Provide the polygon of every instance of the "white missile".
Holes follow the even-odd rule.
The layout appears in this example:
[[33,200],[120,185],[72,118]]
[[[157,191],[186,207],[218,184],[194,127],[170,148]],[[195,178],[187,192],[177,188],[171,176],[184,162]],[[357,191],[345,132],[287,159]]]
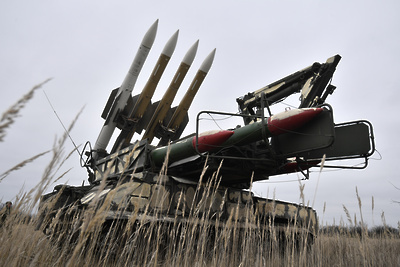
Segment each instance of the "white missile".
[[157,31],[158,23],[158,18],[149,29],[146,33],[138,50],[131,66],[125,78],[116,95],[115,99],[107,116],[104,126],[103,126],[93,149],[95,152],[92,159],[97,160],[97,152],[105,150],[109,142],[116,127],[117,123],[115,122],[115,118],[118,113],[124,109],[127,103],[136,82],[139,74],[142,68],[152,46],[154,42]]
[[[159,82],[175,49],[177,42],[179,30],[174,33],[174,34],[168,41],[165,46],[148,80],[141,93],[140,93],[136,102],[128,117],[133,121],[140,121],[146,112],[149,105],[150,105],[152,97]],[[133,135],[136,131],[136,125],[131,129],[127,130],[123,130],[117,140],[112,150],[112,153],[116,151],[123,143],[123,147],[128,146]]]

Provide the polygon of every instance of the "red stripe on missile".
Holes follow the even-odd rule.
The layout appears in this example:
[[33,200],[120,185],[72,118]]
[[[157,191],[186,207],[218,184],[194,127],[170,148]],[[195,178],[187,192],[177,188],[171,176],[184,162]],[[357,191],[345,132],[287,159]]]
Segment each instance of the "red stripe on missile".
[[273,135],[278,135],[286,132],[295,130],[314,118],[316,116],[323,111],[323,108],[304,108],[302,109],[298,109],[288,110],[277,114],[272,116],[273,117],[268,118],[268,128],[269,132]]
[[[223,130],[219,131],[211,131],[205,132],[199,135],[198,137],[197,148],[200,153],[209,151],[213,150],[219,146],[223,143],[230,137],[232,136],[234,132],[232,131],[226,130]],[[193,147],[196,148],[196,137],[194,137],[192,143]]]

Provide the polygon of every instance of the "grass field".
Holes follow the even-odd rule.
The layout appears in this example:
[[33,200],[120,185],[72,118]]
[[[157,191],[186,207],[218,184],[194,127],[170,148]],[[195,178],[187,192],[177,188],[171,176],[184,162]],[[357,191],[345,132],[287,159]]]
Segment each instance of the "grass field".
[[[105,227],[104,213],[108,206],[87,209],[85,213],[70,216],[68,227],[61,227],[65,223],[59,213],[49,223],[50,227],[46,230],[43,223],[38,229],[37,208],[41,194],[49,190],[49,185],[64,175],[56,175],[56,171],[70,155],[63,155],[63,146],[67,136],[61,137],[50,152],[53,156],[45,170],[41,182],[33,189],[18,198],[11,212],[3,222],[0,228],[0,266],[192,266],[369,266],[400,266],[400,239],[398,230],[384,226],[369,230],[354,222],[349,226],[323,226],[315,235],[314,242],[310,243],[309,235],[300,233],[295,235],[295,226],[289,226],[284,229],[283,235],[278,232],[273,220],[261,225],[256,217],[248,216],[240,228],[234,219],[222,222],[217,219],[213,220],[217,227],[207,224],[205,218],[195,212],[191,213],[188,224],[173,221],[168,224],[152,223],[133,216],[122,223],[116,222]],[[0,143],[7,132],[7,129],[14,121],[20,111],[41,85],[38,85],[7,111],[3,115],[0,124]],[[44,154],[42,153],[11,168],[0,176],[0,184],[12,172],[16,171]],[[246,214],[251,214],[252,207],[247,207],[251,210]],[[249,225],[257,225],[256,229]]]
[[215,233],[211,227],[181,225],[177,228],[170,225],[130,223],[110,227],[108,232],[101,230],[101,219],[97,216],[84,216],[83,221],[76,219],[71,225],[81,225],[83,230],[74,235],[74,226],[53,236],[47,236],[40,230],[36,230],[36,219],[28,217],[14,210],[8,217],[0,230],[0,266],[400,266],[400,239],[397,231],[384,231],[377,233],[365,231],[357,232],[345,231],[350,228],[334,228],[341,231],[320,231],[316,236],[312,245],[306,245],[306,236],[300,235],[296,238],[289,233],[282,241],[273,229],[263,231],[247,229],[240,231],[232,225],[222,226]]

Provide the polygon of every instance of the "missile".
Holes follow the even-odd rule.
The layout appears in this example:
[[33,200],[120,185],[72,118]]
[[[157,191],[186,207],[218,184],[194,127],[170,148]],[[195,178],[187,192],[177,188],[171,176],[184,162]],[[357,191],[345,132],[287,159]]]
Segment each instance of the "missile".
[[[139,96],[135,104],[128,117],[134,122],[138,122],[143,116],[147,108],[150,103],[156,88],[167,65],[174,51],[176,46],[179,33],[178,29],[167,42],[147,82]],[[123,142],[125,146],[129,144],[132,137],[136,130],[134,125],[134,128],[129,130],[123,130],[114,146],[113,151],[117,149],[121,142]]]
[[[205,78],[212,65],[215,55],[216,49],[214,49],[206,58],[203,62],[195,76],[186,93],[179,104],[167,126],[167,128],[171,129],[176,131],[180,126],[183,121],[192,102],[198,90]],[[164,145],[168,143],[168,139],[167,141],[166,138],[161,138],[159,145]]]
[[158,127],[162,124],[162,122],[171,106],[174,99],[178,90],[190,67],[195,57],[197,50],[199,41],[197,40],[186,53],[168,88],[163,97],[159,103],[150,121],[141,140],[148,139],[148,143],[151,143],[154,137]]
[[[199,135],[197,149],[199,153],[207,152],[211,152],[219,148],[224,148],[236,145],[245,145],[259,140],[263,140],[263,127],[264,133],[267,137],[281,134],[286,132],[295,130],[310,121],[316,116],[324,110],[321,108],[306,108],[289,110],[277,114],[269,118],[265,124],[261,122],[257,122],[232,130],[209,131]],[[150,153],[151,159],[156,166],[162,166],[169,149],[168,163],[170,163],[196,155],[196,136],[192,136],[173,143],[169,146],[164,146],[157,148]],[[288,172],[294,168],[291,164],[282,170]],[[308,167],[303,164],[302,167]]]
[[[152,161],[156,166],[161,167],[168,153],[168,163],[170,163],[196,155],[197,155],[196,148],[196,136],[191,136],[180,141],[173,143],[169,145],[157,148],[149,153]],[[221,148],[219,147],[235,133],[229,130],[218,130],[216,131],[211,131],[205,132],[199,135],[197,141],[197,150],[201,153],[206,152],[210,152],[216,149]]]
[[149,29],[146,33],[138,50],[136,54],[132,64],[124,80],[117,93],[111,108],[107,115],[106,120],[103,126],[93,149],[95,152],[92,159],[96,160],[98,155],[97,152],[105,150],[116,127],[117,123],[115,120],[117,114],[124,109],[127,103],[136,82],[139,74],[151,48],[154,42],[157,31],[158,23],[158,18]]
[[234,134],[221,146],[228,147],[226,146],[241,145],[248,144],[259,140],[263,140],[263,136],[268,137],[278,135],[287,132],[293,131],[310,121],[316,116],[322,112],[324,108],[304,108],[300,109],[293,109],[282,112],[272,116],[267,119],[266,123],[259,121],[247,125],[234,130]]

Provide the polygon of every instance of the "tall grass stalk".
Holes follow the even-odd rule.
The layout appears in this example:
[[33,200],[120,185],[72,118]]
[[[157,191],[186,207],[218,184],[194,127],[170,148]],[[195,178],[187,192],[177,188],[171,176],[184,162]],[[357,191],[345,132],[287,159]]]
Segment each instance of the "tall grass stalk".
[[[321,231],[315,234],[314,243],[310,244],[307,231],[297,231],[297,221],[290,225],[283,226],[274,220],[277,210],[271,210],[272,217],[266,216],[261,220],[255,213],[252,201],[228,206],[231,211],[229,218],[222,220],[220,211],[227,203],[229,191],[220,186],[221,178],[218,171],[210,177],[205,177],[206,165],[200,179],[201,183],[194,190],[194,199],[190,202],[185,194],[176,195],[176,207],[171,205],[169,191],[159,190],[147,201],[157,208],[151,208],[148,203],[141,211],[137,209],[125,220],[106,221],[106,216],[110,211],[115,194],[110,192],[104,199],[99,197],[106,187],[105,181],[99,188],[96,199],[83,213],[72,206],[64,212],[57,212],[53,218],[31,215],[40,198],[52,183],[65,174],[58,175],[59,169],[72,152],[65,156],[63,149],[67,134],[54,142],[51,159],[42,176],[41,180],[35,188],[26,193],[21,193],[13,210],[0,227],[0,266],[189,266],[193,267],[198,266],[398,266],[400,262],[400,236],[387,231],[386,223],[382,212],[383,230],[381,234],[355,234],[348,229],[357,226],[357,219],[352,220],[349,210],[343,205],[350,227],[342,225],[337,230]],[[161,189],[166,180],[167,171],[166,164],[158,176],[157,184]],[[57,196],[46,204],[44,208],[51,209],[67,187],[63,187]],[[356,191],[360,209],[361,225],[364,225],[361,206],[361,199]],[[305,201],[303,188],[300,185],[300,193],[303,205]],[[165,223],[165,213],[174,215]],[[220,205],[216,199],[221,192],[223,196]],[[37,228],[39,219],[45,222]],[[123,213],[127,211],[123,206],[119,211]],[[177,220],[183,216],[186,220]]]
[[20,116],[20,113],[25,106],[34,96],[35,91],[42,87],[45,83],[49,82],[52,79],[48,79],[43,82],[35,86],[29,91],[13,105],[5,111],[2,115],[0,119],[0,142],[3,142],[6,135],[6,133],[7,129],[12,126],[11,125],[15,123],[16,118]]
[[[276,222],[269,220],[265,225],[255,217],[250,202],[245,208],[243,213],[239,213],[242,207],[232,207],[235,211],[227,221],[218,220],[218,214],[211,214],[211,206],[216,205],[214,201],[220,178],[214,174],[196,194],[201,200],[191,206],[187,223],[176,220],[168,224],[146,220],[158,214],[150,214],[150,209],[146,207],[143,214],[134,214],[125,222],[115,221],[105,229],[105,214],[109,211],[111,195],[100,207],[89,208],[84,214],[77,214],[71,217],[70,227],[60,228],[57,235],[47,237],[41,230],[35,230],[36,217],[29,218],[24,207],[30,198],[29,194],[22,196],[20,203],[25,203],[16,207],[0,229],[0,266],[6,266],[333,266],[394,266],[399,262],[400,242],[398,235],[383,234],[379,236],[361,235],[354,235],[348,231],[334,232],[322,232],[317,235],[313,245],[307,245],[307,236],[300,234],[295,235],[293,226],[286,226],[283,238],[278,234]],[[56,229],[62,221],[61,214],[57,214],[50,227]],[[168,197],[164,191],[153,197],[160,201]],[[213,224],[206,218],[215,217]],[[37,191],[42,191],[42,187],[37,187]],[[182,204],[184,196],[180,197]],[[42,185],[48,184],[42,181]]]

